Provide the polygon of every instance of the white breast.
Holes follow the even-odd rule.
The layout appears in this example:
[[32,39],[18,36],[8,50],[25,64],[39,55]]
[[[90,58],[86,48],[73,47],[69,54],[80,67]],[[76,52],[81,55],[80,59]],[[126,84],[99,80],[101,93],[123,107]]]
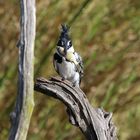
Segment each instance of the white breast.
[[67,60],[63,60],[63,62],[61,63],[56,64],[58,65],[58,69],[60,76],[61,76],[66,79],[70,79],[70,78],[74,77],[76,70],[75,72],[75,67],[74,63],[66,61]]

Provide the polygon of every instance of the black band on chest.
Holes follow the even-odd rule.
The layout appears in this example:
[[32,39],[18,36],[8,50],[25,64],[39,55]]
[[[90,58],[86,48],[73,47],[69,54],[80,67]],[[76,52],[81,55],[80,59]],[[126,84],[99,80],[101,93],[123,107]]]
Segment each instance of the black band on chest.
[[56,53],[54,55],[54,61],[55,59],[58,63],[62,63],[62,57]]

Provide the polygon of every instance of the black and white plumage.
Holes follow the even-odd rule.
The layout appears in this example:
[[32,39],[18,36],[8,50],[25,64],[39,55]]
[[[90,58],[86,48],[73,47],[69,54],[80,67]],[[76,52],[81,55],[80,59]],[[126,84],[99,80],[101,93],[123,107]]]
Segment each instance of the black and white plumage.
[[79,87],[80,81],[81,83],[81,78],[83,75],[83,64],[81,56],[76,52],[75,52],[73,47],[72,42],[68,34],[68,27],[66,25],[62,25],[62,29],[61,32],[57,45],[56,51],[54,55],[53,60],[54,67],[57,72],[62,78],[64,80],[69,80],[75,86]]

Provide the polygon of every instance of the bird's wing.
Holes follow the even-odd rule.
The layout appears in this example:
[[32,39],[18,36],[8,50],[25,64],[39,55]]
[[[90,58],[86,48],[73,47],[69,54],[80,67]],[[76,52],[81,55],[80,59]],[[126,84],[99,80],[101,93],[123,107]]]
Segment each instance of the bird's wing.
[[53,57],[53,65],[57,73],[59,73],[59,71],[57,63],[62,63],[62,58],[63,57],[59,56],[56,52]]
[[53,65],[57,73],[58,73],[58,70],[55,58],[55,54],[54,53],[53,60]]
[[77,66],[76,64],[77,69],[81,76],[82,77],[84,73],[83,69],[84,67],[83,66],[83,62],[81,56],[76,52],[74,52],[75,57],[77,62]]
[[83,64],[81,56],[76,52],[72,53],[74,52],[68,52],[66,56],[66,60],[74,63],[75,65],[76,71],[78,71],[79,72],[81,77],[83,76]]

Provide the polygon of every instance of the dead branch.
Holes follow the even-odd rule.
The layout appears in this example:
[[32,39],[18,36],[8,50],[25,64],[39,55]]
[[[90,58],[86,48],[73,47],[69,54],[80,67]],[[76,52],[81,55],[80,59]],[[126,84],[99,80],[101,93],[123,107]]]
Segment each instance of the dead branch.
[[66,81],[61,81],[61,79],[59,78],[52,78],[49,80],[47,80],[43,78],[38,78],[36,81],[35,86],[35,90],[40,92],[44,94],[55,98],[63,102],[67,108],[67,111],[69,118],[71,124],[76,126],[79,127],[82,132],[85,136],[87,140],[117,140],[116,133],[116,129],[111,119],[112,119],[112,113],[105,112],[103,109],[97,108],[93,108],[90,104],[84,92],[80,89],[76,87],[73,87],[70,82]]
[[25,140],[26,138],[30,122],[30,120],[34,106],[34,98],[33,87],[34,87],[33,83],[34,69],[33,65],[34,59],[34,50],[35,32],[36,24],[35,5],[35,0],[20,0],[21,17],[20,26],[20,38],[18,43],[17,46],[19,50],[19,60],[18,69],[19,73],[18,80],[18,92],[16,100],[16,102],[14,110],[11,114],[10,116],[11,122],[11,127],[9,136],[9,140]]

